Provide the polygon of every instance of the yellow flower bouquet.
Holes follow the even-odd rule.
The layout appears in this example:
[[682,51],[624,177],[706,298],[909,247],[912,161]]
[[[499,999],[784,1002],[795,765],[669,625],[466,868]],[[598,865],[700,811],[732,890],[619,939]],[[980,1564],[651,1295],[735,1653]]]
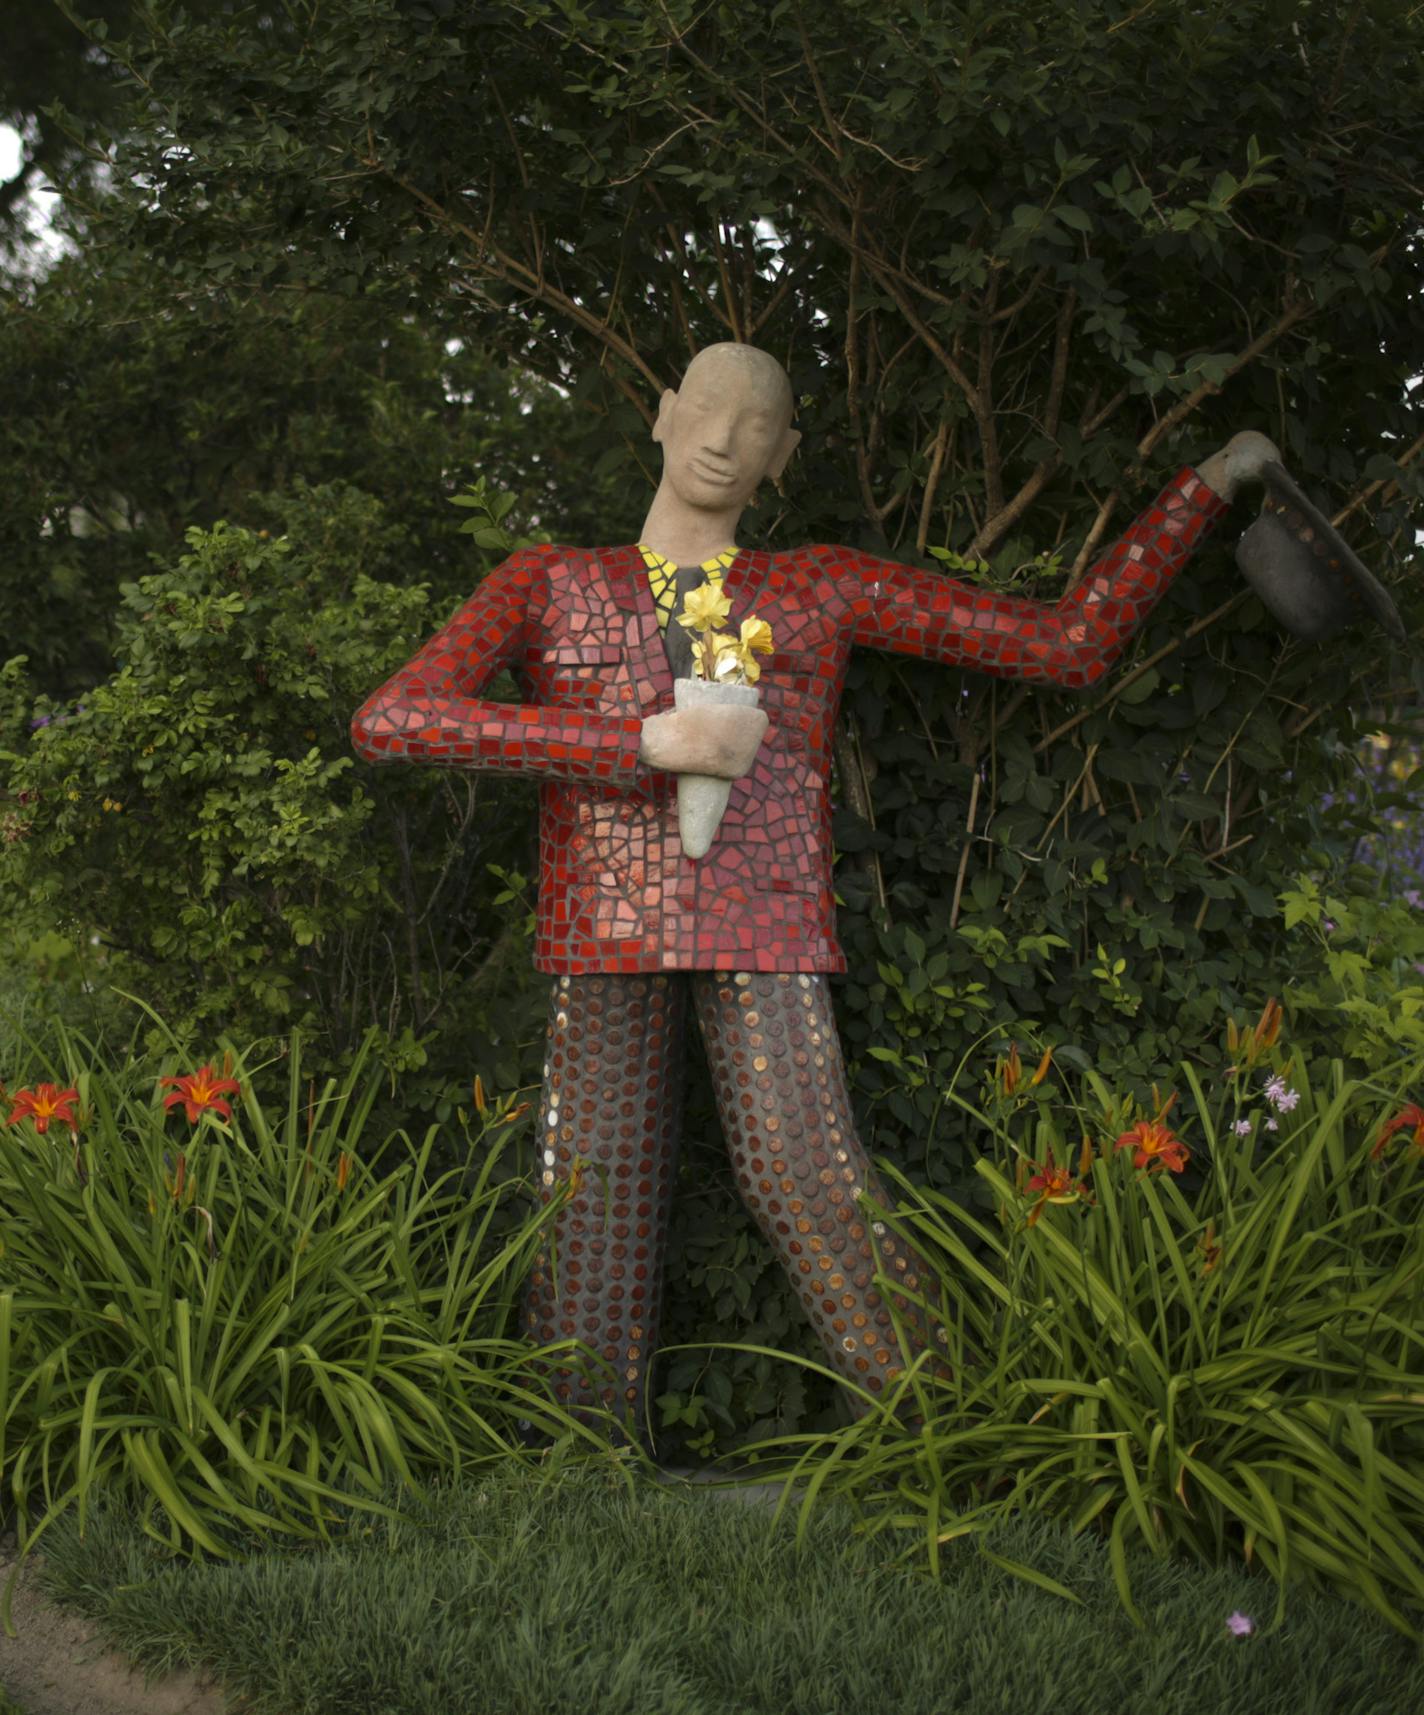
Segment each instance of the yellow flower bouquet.
[[[710,702],[756,706],[761,698],[756,687],[762,670],[756,656],[770,653],[774,645],[769,624],[754,616],[743,621],[738,634],[719,630],[730,618],[730,602],[720,589],[708,584],[689,592],[677,622],[698,635],[693,644],[693,678],[675,681],[675,706],[680,710]],[[684,773],[678,777],[679,830],[685,855],[696,860],[704,856],[715,838],[729,799],[732,781],[710,776]]]

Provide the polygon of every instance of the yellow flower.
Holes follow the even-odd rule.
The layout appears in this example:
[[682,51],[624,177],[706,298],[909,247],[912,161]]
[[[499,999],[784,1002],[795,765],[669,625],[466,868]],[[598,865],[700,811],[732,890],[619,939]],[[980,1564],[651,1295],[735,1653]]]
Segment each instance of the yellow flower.
[[728,620],[732,603],[720,590],[709,582],[689,592],[684,600],[684,612],[677,616],[679,623],[688,629],[709,632]]
[[773,651],[773,640],[771,628],[767,622],[753,615],[742,622],[740,630],[740,649],[745,654],[759,653],[767,654]]
[[742,669],[736,638],[728,633],[714,633],[704,641],[702,646],[706,654],[711,658],[712,670],[709,676],[719,682],[738,682]]
[[763,620],[753,616],[742,622],[739,640],[735,643],[736,657],[746,683],[754,684],[760,679],[761,667],[754,657],[758,654],[772,653],[773,645],[771,627]]

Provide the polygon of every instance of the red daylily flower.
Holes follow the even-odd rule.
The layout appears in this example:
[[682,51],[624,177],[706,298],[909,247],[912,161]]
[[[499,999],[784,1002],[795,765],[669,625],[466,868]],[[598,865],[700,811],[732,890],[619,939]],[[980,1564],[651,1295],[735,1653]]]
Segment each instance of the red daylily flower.
[[1398,1114],[1382,1125],[1377,1141],[1371,1153],[1371,1160],[1377,1160],[1397,1132],[1407,1129],[1410,1133],[1410,1139],[1416,1147],[1424,1151],[1424,1109],[1410,1103]]
[[1067,1166],[1057,1167],[1051,1143],[1047,1149],[1047,1163],[1032,1163],[1039,1170],[1028,1180],[1025,1190],[1030,1193],[1036,1191],[1041,1193],[1027,1217],[1027,1225],[1036,1223],[1046,1203],[1065,1204],[1082,1199],[1087,1201],[1085,1179],[1074,1180]]
[[14,1105],[6,1125],[14,1125],[25,1119],[31,1120],[39,1134],[44,1135],[52,1121],[62,1121],[73,1133],[77,1128],[77,1121],[73,1111],[73,1103],[78,1100],[77,1088],[58,1089],[53,1083],[41,1083],[33,1089],[26,1088],[16,1092],[12,1098]]
[[240,1093],[240,1083],[229,1077],[219,1076],[216,1067],[209,1062],[193,1074],[167,1077],[159,1079],[159,1086],[172,1085],[174,1090],[164,1098],[165,1113],[180,1102],[184,1104],[189,1124],[196,1124],[204,1111],[214,1111],[226,1119],[231,1119],[231,1105],[221,1098],[226,1093]]
[[1138,1168],[1145,1168],[1150,1172],[1166,1168],[1178,1173],[1183,1171],[1190,1157],[1189,1151],[1161,1119],[1139,1121],[1116,1139],[1116,1148],[1134,1147],[1133,1165]]

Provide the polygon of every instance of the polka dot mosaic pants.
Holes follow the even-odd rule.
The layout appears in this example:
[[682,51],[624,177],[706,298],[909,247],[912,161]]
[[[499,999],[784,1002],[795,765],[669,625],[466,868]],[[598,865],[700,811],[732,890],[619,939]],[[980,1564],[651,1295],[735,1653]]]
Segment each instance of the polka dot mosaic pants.
[[[646,1446],[645,1387],[658,1333],[666,1232],[677,1158],[683,1077],[683,1029],[689,995],[705,1043],[722,1126],[740,1194],[785,1268],[835,1369],[874,1395],[901,1374],[905,1361],[885,1299],[871,1282],[878,1271],[910,1292],[931,1290],[923,1262],[897,1235],[856,1208],[859,1191],[893,1207],[855,1135],[827,981],[820,974],[714,973],[560,977],[552,990],[540,1124],[540,1192],[545,1203],[575,1174],[578,1182],[533,1266],[524,1306],[524,1331],[541,1346],[570,1336],[587,1344],[596,1361],[584,1377],[566,1363],[550,1366],[556,1397],[573,1413],[599,1402]],[[929,1342],[918,1305],[891,1290],[912,1357]],[[937,1354],[931,1368],[948,1373]]]

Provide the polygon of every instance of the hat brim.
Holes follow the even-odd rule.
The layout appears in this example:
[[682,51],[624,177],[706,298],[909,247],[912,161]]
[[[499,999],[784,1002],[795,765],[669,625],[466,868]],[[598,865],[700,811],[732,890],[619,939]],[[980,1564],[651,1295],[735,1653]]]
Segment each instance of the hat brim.
[[1374,620],[1399,642],[1406,637],[1404,625],[1390,595],[1278,462],[1269,460],[1260,470],[1267,496],[1262,514],[1243,536],[1237,548],[1238,566],[1274,615],[1293,635],[1317,642],[1361,621]]

